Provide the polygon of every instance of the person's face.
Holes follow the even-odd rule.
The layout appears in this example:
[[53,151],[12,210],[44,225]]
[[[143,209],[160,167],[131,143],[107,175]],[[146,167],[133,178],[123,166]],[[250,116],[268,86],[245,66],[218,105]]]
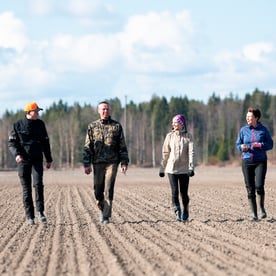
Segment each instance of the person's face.
[[28,118],[32,120],[36,120],[37,119],[39,115],[39,111],[33,110],[28,113]]
[[252,126],[256,126],[258,120],[254,115],[252,112],[247,112],[246,117],[247,124]]
[[173,119],[172,122],[172,126],[174,130],[181,130],[182,129],[182,125],[176,120],[178,119]]
[[110,115],[110,109],[108,104],[102,103],[104,104],[100,104],[98,107],[98,112],[100,116],[101,119],[108,119]]

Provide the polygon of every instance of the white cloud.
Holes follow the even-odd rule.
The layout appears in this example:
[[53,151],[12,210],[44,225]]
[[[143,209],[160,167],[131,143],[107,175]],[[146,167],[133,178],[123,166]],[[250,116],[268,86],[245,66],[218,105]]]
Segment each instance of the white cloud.
[[71,0],[69,5],[69,9],[71,12],[72,13],[79,16],[87,15],[91,13],[95,12],[99,9],[100,9],[103,4],[102,5],[102,1],[96,0]]
[[145,15],[139,15],[130,17],[124,31],[120,36],[122,48],[122,52],[126,55],[126,59],[125,59],[129,69],[133,71],[152,72],[177,72],[196,61],[196,53],[192,43],[194,33],[193,26],[189,13],[185,11],[177,14],[173,14],[169,12],[156,13],[152,12]]
[[263,62],[267,59],[265,59],[265,55],[271,53],[273,49],[273,47],[271,43],[259,42],[260,43],[251,44],[244,46],[243,50],[243,54],[246,59],[250,61],[257,62]]
[[63,5],[63,10],[70,16],[74,18],[81,28],[88,28],[96,30],[99,32],[116,28],[118,21],[117,15],[115,14],[114,9],[110,4],[104,3],[104,1],[98,0],[69,0],[69,5],[65,8]]
[[12,91],[14,90],[17,91],[19,87],[23,92],[26,88],[28,94],[31,91],[35,91],[39,90],[43,86],[47,85],[55,79],[51,73],[46,70],[42,68],[41,64],[32,64],[32,57],[25,54],[17,58],[13,63],[6,66],[0,66],[0,74],[1,90]]
[[78,36],[78,37],[70,35],[59,35],[54,38],[51,42],[50,50],[48,50],[48,54],[50,62],[52,62],[52,68],[56,68],[60,72],[66,72],[70,71],[81,72],[88,71],[101,70],[112,65],[113,62],[118,58],[119,50],[119,45],[116,36],[110,35],[90,35]]
[[10,12],[5,12],[1,14],[0,15],[0,26],[2,26],[0,29],[0,47],[5,48],[11,48],[19,52],[22,52],[26,45],[28,41],[26,36],[25,35],[25,28],[23,22],[14,16],[14,14]]
[[[51,103],[50,97],[81,100],[91,99],[91,90],[100,92],[93,93],[93,97],[111,97],[128,95],[128,99],[138,101],[149,100],[153,93],[166,96],[187,94],[194,99],[207,98],[213,91],[223,96],[236,91],[250,91],[250,88],[273,89],[274,84],[275,60],[275,54],[272,43],[261,42],[244,46],[239,45],[219,52],[211,52],[209,48],[215,41],[210,41],[210,37],[194,27],[201,25],[195,22],[188,11],[172,12],[152,12],[128,17],[123,27],[118,22],[119,16],[102,1],[84,0],[62,0],[58,1],[50,0],[32,0],[32,13],[39,15],[52,15],[50,19],[45,16],[44,20],[54,20],[52,25],[58,29],[52,29],[46,40],[31,40],[26,34],[33,36],[31,23],[35,22],[36,17],[31,18],[26,24],[10,12],[0,14],[0,24],[6,28],[0,28],[0,100],[6,101],[8,96],[12,102],[18,93],[22,92],[20,99],[38,98],[40,103]],[[47,24],[39,22],[37,29],[47,32]],[[76,98],[74,91],[80,87],[82,94]],[[25,32],[26,25],[30,28]]]
[[214,58],[214,62],[217,67],[218,70],[226,72],[234,71],[236,70],[236,66],[238,63],[240,67],[241,63],[241,55],[240,53],[228,50],[223,50],[215,55]]
[[242,47],[238,50],[224,50],[215,55],[214,58],[216,69],[213,73],[209,70],[208,76],[205,82],[208,85],[222,97],[229,95],[230,92],[242,92],[244,93],[253,91],[255,88],[264,89],[269,89],[266,84],[274,83],[274,73],[276,69],[273,53],[273,43],[268,43],[260,42],[258,43],[250,44]]
[[53,10],[53,6],[55,2],[54,0],[29,0],[29,8],[31,13],[35,15],[44,16],[48,14]]

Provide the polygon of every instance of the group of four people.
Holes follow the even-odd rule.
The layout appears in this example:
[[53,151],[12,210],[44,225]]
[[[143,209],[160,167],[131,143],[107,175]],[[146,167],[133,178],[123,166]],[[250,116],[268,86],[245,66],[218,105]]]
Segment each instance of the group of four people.
[[[110,115],[110,106],[108,102],[104,101],[98,104],[99,119],[89,124],[87,130],[84,147],[83,162],[85,174],[90,174],[93,170],[94,194],[100,213],[100,219],[102,223],[110,223],[115,182],[119,165],[122,173],[126,173],[129,163],[129,159],[123,129],[120,123],[112,119]],[[46,160],[46,169],[50,168],[53,160],[51,154],[49,138],[44,122],[37,116],[42,109],[34,102],[30,102],[24,107],[25,117],[15,122],[9,136],[9,148],[18,165],[18,173],[23,191],[23,203],[28,224],[35,224],[35,211],[32,195],[32,182],[35,190],[35,205],[39,221],[43,222],[47,221],[44,211],[43,154]],[[164,177],[167,173],[171,189],[172,205],[177,221],[187,221],[189,217],[189,197],[188,193],[190,177],[194,176],[194,145],[192,136],[187,130],[187,124],[184,115],[178,114],[172,118],[172,130],[166,135],[163,145],[159,176]],[[249,108],[246,115],[247,125],[241,128],[236,143],[237,149],[242,152],[242,167],[249,203],[253,214],[252,219],[258,221],[256,192],[263,219],[267,216],[264,206],[265,191],[264,187],[267,168],[267,156],[266,151],[273,148],[273,141],[268,130],[260,121],[261,113],[259,109]],[[182,205],[179,199],[180,194]]]

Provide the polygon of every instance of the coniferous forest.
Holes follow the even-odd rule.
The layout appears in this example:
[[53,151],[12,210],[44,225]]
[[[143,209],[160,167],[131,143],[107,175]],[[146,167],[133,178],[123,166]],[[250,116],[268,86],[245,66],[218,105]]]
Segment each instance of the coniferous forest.
[[[236,140],[240,127],[246,123],[245,117],[248,107],[259,107],[262,113],[261,121],[269,130],[274,141],[276,133],[276,96],[256,89],[251,93],[246,94],[243,100],[231,94],[222,99],[214,93],[209,99],[207,103],[190,99],[186,96],[172,97],[168,100],[164,97],[153,95],[150,101],[137,104],[131,101],[123,105],[118,98],[106,99],[111,105],[111,117],[120,122],[123,126],[129,153],[131,165],[147,167],[154,167],[159,166],[162,146],[166,133],[171,129],[171,121],[173,116],[179,113],[183,114],[186,118],[188,130],[194,136],[196,164],[215,165],[221,165],[240,161],[240,155],[235,146]],[[71,106],[60,100],[43,111],[40,117],[46,124],[50,140],[54,162],[53,167],[57,169],[66,168],[75,168],[81,166],[84,141],[88,124],[99,118],[97,111],[97,103],[81,105],[77,102]],[[8,135],[14,121],[24,116],[23,110],[12,112],[7,110],[0,120],[0,169],[8,169],[16,167],[15,162],[8,149]],[[276,146],[272,151],[268,152],[269,160],[273,163],[276,159]]]

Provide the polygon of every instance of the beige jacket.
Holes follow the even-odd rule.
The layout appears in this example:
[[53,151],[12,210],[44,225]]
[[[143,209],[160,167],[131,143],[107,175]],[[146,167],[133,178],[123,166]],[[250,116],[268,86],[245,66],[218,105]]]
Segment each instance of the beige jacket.
[[160,167],[160,173],[181,174],[186,174],[190,170],[194,170],[194,148],[191,134],[183,132],[173,130],[167,134],[163,144],[162,151],[162,157]]

